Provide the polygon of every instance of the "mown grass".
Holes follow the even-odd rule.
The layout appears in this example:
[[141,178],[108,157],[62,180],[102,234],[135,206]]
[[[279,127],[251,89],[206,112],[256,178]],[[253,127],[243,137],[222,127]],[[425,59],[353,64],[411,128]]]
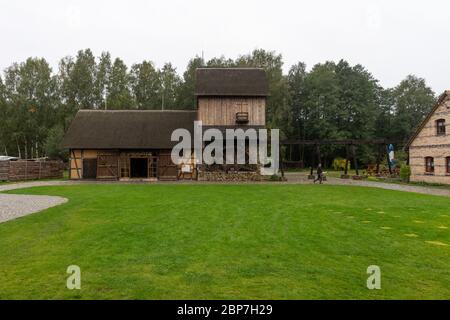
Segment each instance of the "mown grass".
[[[320,185],[131,185],[109,184],[44,187],[12,191],[16,193],[57,195],[69,198],[69,203],[0,225],[0,299],[212,299],[450,299],[450,291],[450,219],[450,198],[359,187]],[[81,266],[82,290],[66,289],[67,267],[73,264]],[[369,265],[381,266],[382,290],[366,289],[367,269]]]

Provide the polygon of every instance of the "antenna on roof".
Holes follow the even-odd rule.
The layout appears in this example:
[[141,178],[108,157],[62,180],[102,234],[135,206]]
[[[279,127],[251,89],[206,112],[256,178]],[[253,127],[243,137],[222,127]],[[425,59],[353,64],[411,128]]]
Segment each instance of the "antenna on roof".
[[204,51],[202,50],[201,58],[202,60],[202,66],[205,66],[204,57]]

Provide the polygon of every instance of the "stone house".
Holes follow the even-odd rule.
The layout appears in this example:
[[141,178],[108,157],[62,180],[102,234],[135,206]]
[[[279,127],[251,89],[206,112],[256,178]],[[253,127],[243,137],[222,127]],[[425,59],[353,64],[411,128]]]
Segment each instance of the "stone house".
[[439,98],[432,110],[422,122],[408,142],[406,148],[409,152],[409,162],[411,169],[411,181],[445,184],[450,184],[450,130],[449,126],[450,122],[450,90],[446,90]]

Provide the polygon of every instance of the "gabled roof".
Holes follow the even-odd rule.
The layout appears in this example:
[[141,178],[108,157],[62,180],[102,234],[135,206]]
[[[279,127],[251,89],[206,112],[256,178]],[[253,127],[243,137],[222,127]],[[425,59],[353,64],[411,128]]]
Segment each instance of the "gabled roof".
[[431,110],[421,123],[419,124],[405,146],[405,149],[408,149],[411,144],[422,130],[431,117],[448,96],[450,96],[450,90],[446,90],[443,94],[440,95],[437,101]]
[[197,117],[197,111],[180,111],[176,110],[170,111],[148,110],[79,110],[69,128],[63,140],[62,145],[63,148],[77,149],[171,149],[177,142],[171,142],[171,135],[173,131],[178,128],[183,128],[188,130],[192,135],[194,122]]
[[264,69],[258,68],[198,68],[196,71],[196,79],[195,96],[258,96],[263,97],[268,96],[268,83],[265,70]]

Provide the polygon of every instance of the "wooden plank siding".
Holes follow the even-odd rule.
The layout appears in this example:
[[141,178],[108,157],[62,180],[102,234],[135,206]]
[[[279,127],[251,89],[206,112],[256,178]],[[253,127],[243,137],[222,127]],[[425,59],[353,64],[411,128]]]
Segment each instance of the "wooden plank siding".
[[249,120],[248,125],[258,125],[265,126],[265,103],[266,99],[262,97],[198,97],[198,120],[201,120],[203,125],[232,126],[236,125],[236,112],[248,112]]

